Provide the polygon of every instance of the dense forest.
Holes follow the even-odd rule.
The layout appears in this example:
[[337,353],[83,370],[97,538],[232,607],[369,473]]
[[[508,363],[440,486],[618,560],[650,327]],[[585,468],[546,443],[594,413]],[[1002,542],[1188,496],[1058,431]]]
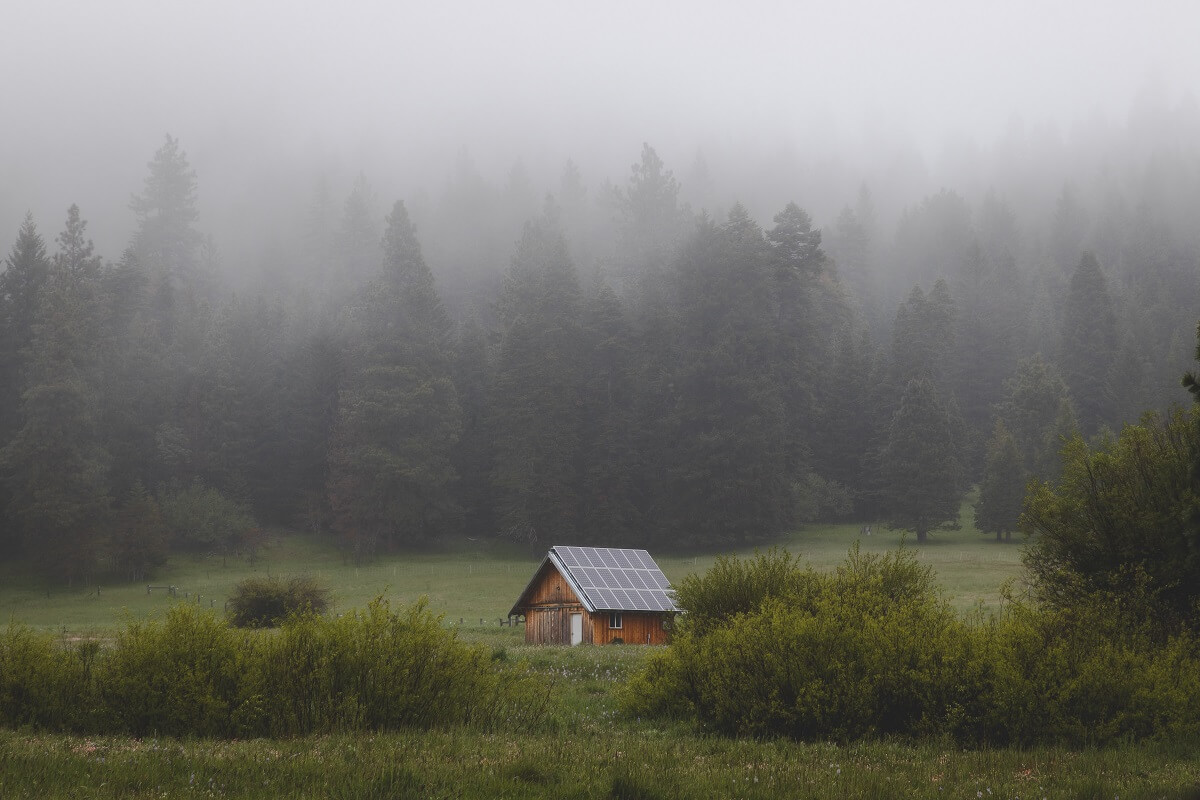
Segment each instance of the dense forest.
[[903,196],[862,183],[824,220],[789,201],[760,217],[761,196],[733,197],[744,176],[721,183],[699,158],[684,181],[646,144],[627,174],[589,186],[579,165],[567,161],[556,183],[539,187],[518,164],[501,184],[490,183],[463,155],[439,194],[382,202],[365,173],[340,198],[323,178],[308,197],[280,202],[288,236],[271,226],[256,263],[231,263],[202,225],[199,198],[205,187],[180,141],[167,136],[129,205],[135,223],[122,254],[96,253],[83,209],[70,205],[63,222],[15,219],[0,286],[0,554],[26,558],[51,580],[73,582],[105,573],[141,579],[175,551],[252,554],[269,527],[305,529],[337,540],[354,560],[458,536],[505,537],[538,546],[571,543],[675,549],[744,546],[815,519],[866,519],[915,531],[919,540],[956,519],[963,494],[980,485],[979,528],[997,536],[1014,531],[1026,480],[1055,478],[1064,436],[1104,438],[1147,411],[1187,399],[1178,379],[1190,366],[1200,299],[1200,156],[1195,139],[1150,136],[1133,116],[1128,129],[1063,162],[1037,147],[997,149],[993,186],[970,180],[923,195]]

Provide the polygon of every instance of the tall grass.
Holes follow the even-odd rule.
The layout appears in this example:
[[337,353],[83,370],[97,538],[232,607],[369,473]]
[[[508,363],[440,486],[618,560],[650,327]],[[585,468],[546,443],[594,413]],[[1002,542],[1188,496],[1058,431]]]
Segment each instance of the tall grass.
[[912,745],[882,741],[849,746],[713,738],[644,726],[613,726],[588,736],[527,733],[496,735],[461,729],[370,735],[336,735],[283,740],[183,741],[0,732],[0,796],[6,800],[56,798],[112,800],[130,798],[394,798],[551,798],[555,800],[623,798],[749,798],[919,798],[1120,798],[1124,800],[1194,800],[1200,790],[1200,753],[1195,745],[1145,745],[1081,751],[1053,748],[966,751],[934,741]]

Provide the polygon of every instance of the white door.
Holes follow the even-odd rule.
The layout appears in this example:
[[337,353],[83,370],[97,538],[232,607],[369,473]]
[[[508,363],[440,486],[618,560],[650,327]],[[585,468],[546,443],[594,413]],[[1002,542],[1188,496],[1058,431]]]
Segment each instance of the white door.
[[572,646],[581,644],[583,639],[583,627],[582,614],[578,614],[572,613],[570,617],[571,638],[570,642]]

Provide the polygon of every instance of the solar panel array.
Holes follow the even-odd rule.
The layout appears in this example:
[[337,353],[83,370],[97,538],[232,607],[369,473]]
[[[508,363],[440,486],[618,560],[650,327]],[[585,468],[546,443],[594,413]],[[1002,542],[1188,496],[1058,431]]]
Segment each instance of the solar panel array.
[[553,551],[568,570],[572,579],[580,589],[586,593],[589,601],[598,610],[635,611],[676,611],[669,593],[670,585],[665,576],[645,550],[556,546]]

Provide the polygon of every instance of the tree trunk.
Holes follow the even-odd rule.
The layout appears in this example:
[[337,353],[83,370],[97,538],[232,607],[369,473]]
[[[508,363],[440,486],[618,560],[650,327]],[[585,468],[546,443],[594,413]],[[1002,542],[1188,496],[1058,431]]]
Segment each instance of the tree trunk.
[[927,542],[928,533],[924,528],[918,528],[916,532],[917,534],[917,540],[918,544]]

